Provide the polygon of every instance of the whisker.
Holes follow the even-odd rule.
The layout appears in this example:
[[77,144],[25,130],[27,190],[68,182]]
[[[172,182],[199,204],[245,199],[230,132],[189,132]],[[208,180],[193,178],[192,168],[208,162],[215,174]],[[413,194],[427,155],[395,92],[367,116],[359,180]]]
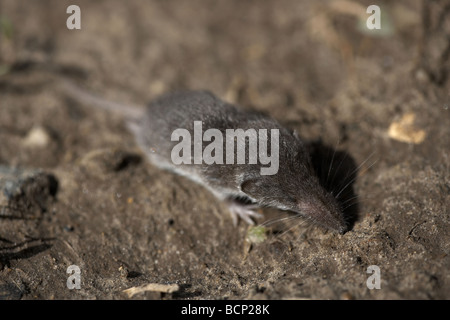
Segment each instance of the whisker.
[[360,198],[358,197],[360,196],[356,195],[352,197],[348,199],[347,199],[344,201],[340,202],[340,205],[343,205],[351,201]]
[[373,199],[377,194],[372,194],[368,195],[360,196],[362,195],[356,195],[350,198],[345,200],[345,201],[340,202],[341,205],[344,205],[349,202],[353,200],[358,199],[360,203],[361,202],[369,199]]
[[348,155],[347,151],[342,158],[338,166],[334,171],[334,173],[331,181],[331,185],[333,185],[334,181],[335,181],[336,175],[344,161],[345,160],[347,159]]
[[335,155],[340,142],[340,139],[338,139],[338,141],[333,153],[330,165],[328,172],[326,181],[325,185],[328,186],[328,183],[330,175],[334,160]]
[[[356,172],[373,156],[374,152],[372,152],[372,154],[365,160],[355,169],[350,173],[347,175],[349,176],[353,175]],[[341,190],[336,196],[337,199],[343,191],[351,184],[355,181],[357,177],[356,176],[348,182]],[[368,168],[367,168],[365,172],[371,168],[378,160],[377,158]]]
[[301,232],[295,240],[295,241],[299,241],[302,236],[311,229],[312,225],[313,224],[308,224],[303,232]]
[[296,214],[292,216],[292,215],[286,217],[280,218],[275,218],[271,220],[266,221],[260,224],[260,226],[269,226],[278,222],[287,221],[292,220],[301,216],[300,214]]
[[360,203],[359,201],[354,201],[356,202],[351,203],[348,205],[342,208],[341,210],[344,211],[353,206]]
[[297,224],[295,224],[287,229],[288,230],[283,231],[280,235],[280,237],[283,236],[295,228],[297,228],[307,223],[307,221],[308,220],[297,217],[299,221]]

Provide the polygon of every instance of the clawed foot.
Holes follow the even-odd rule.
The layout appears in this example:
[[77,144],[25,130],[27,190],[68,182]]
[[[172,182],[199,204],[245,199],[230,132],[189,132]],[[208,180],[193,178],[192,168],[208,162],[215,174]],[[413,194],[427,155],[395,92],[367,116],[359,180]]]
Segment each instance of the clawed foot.
[[250,218],[261,218],[264,216],[263,215],[253,210],[258,208],[260,207],[256,204],[244,204],[234,201],[230,201],[229,204],[229,210],[231,214],[232,220],[234,226],[237,226],[238,220],[239,217],[248,223],[248,224],[253,225],[255,224],[253,220]]

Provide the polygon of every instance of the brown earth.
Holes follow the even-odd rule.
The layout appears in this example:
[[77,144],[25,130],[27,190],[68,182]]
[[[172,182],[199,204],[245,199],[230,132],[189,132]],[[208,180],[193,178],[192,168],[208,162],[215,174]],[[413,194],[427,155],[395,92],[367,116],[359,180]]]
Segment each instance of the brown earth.
[[[81,30],[66,29],[67,7],[72,1],[32,1],[0,0],[0,180],[3,191],[0,200],[0,298],[15,299],[128,299],[122,290],[151,283],[180,285],[176,293],[145,292],[135,295],[133,299],[303,299],[450,299],[450,153],[450,10],[449,1],[379,1],[382,15],[382,30],[369,31],[365,26],[369,1],[198,1],[76,1],[81,9]],[[226,207],[203,188],[187,180],[148,164],[120,117],[102,112],[68,98],[58,85],[65,77],[110,100],[142,105],[161,94],[179,89],[208,89],[229,102],[266,112],[293,129],[311,144],[315,165],[331,189],[340,190],[349,183],[343,205],[353,227],[341,236],[296,220],[296,229],[281,223],[270,225],[261,243],[248,243],[248,226],[242,221],[234,228]],[[69,265],[79,265],[81,272],[81,290],[69,290],[66,285]],[[366,284],[370,264],[380,267],[381,289],[369,289]],[[265,220],[287,215],[272,209],[264,209]]]

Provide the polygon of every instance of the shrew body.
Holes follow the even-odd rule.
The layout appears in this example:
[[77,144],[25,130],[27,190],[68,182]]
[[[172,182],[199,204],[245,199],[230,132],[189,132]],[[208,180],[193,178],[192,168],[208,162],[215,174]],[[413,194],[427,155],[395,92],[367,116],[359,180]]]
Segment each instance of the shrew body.
[[[206,187],[219,199],[227,202],[236,223],[238,215],[249,223],[253,223],[251,218],[260,216],[251,209],[268,206],[301,214],[307,219],[328,229],[341,233],[348,229],[336,199],[321,186],[313,170],[309,155],[303,143],[295,132],[282,126],[275,120],[261,113],[242,110],[233,105],[223,101],[206,91],[196,91],[180,92],[162,96],[143,108],[135,108],[105,101],[82,91],[72,86],[67,86],[71,95],[90,105],[119,112],[125,117],[128,127],[135,137],[138,144],[152,164],[184,176]],[[172,137],[173,133],[180,128],[194,138],[195,124],[200,122],[203,132],[213,128],[216,134],[209,137],[211,142],[215,141],[219,133],[226,135],[227,131],[241,129],[249,134],[244,137],[250,142],[253,132],[278,132],[277,140],[272,139],[273,134],[267,135],[267,154],[278,148],[278,166],[275,174],[262,174],[264,168],[268,168],[268,163],[260,160],[251,162],[252,149],[246,144],[245,160],[231,164],[226,161],[227,154],[223,153],[223,162],[218,161],[207,163],[195,158],[195,150],[204,152],[208,145],[203,139],[192,139],[191,161],[178,162],[173,160],[173,151],[181,140]],[[232,149],[236,152],[230,156],[236,157],[241,150]],[[235,199],[245,199],[247,204],[243,204]],[[221,142],[226,151],[226,138]],[[216,156],[215,152],[210,151],[211,156]]]

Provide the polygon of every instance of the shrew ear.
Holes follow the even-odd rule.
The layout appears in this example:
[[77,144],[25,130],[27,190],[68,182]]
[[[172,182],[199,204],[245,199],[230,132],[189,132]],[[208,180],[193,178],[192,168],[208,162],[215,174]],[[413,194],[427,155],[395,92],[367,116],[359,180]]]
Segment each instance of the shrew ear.
[[250,198],[255,199],[256,199],[258,194],[260,194],[261,193],[257,191],[261,188],[261,179],[259,179],[253,178],[255,179],[250,179],[246,180],[241,183],[241,191],[248,195]]

